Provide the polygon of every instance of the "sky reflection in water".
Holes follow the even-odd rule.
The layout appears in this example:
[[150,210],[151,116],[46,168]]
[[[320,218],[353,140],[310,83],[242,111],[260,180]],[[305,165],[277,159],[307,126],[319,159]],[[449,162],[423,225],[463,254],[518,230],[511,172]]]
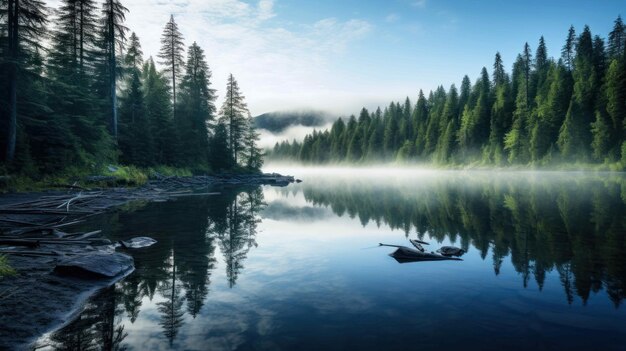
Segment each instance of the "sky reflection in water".
[[[623,350],[626,340],[626,311],[622,305],[626,289],[626,177],[620,174],[443,172],[371,172],[343,173],[337,170],[317,172],[303,171],[295,174],[306,182],[284,188],[237,188],[223,191],[221,197],[192,197],[168,203],[135,204],[123,211],[96,220],[112,238],[123,239],[135,236],[152,236],[160,242],[155,246],[133,252],[138,270],[123,282],[92,300],[78,320],[50,338],[51,349],[91,344],[138,350],[178,349],[183,350],[380,350],[462,348],[466,350],[585,349]],[[422,262],[401,265],[387,255],[394,249],[374,247],[380,242],[410,246],[406,236],[430,241],[429,251],[450,243],[468,250],[462,261]]]

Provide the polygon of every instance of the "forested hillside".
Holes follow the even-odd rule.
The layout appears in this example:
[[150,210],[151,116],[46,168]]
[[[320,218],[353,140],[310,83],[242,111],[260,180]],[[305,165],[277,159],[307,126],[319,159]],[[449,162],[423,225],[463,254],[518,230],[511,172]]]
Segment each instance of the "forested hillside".
[[229,77],[224,103],[219,113],[215,107],[216,93],[211,87],[211,74],[204,51],[195,42],[187,48],[173,16],[165,24],[161,39],[161,48],[157,58],[144,58],[139,39],[124,23],[128,11],[119,0],[62,0],[59,8],[49,9],[43,0],[0,0],[0,136],[1,154],[0,173],[24,174],[33,177],[63,172],[69,169],[95,171],[110,163],[148,167],[166,165],[200,172],[239,169],[258,170],[262,165],[261,151],[255,146],[258,138],[243,97],[233,76]]
[[352,116],[346,121],[338,120],[328,131],[316,131],[301,141],[276,143],[272,153],[272,158],[297,160],[310,163],[409,160],[442,164],[464,164],[476,162],[494,165],[519,164],[548,165],[564,162],[605,163],[622,167],[626,166],[626,27],[619,16],[607,39],[592,35],[587,25],[578,36],[574,28],[570,28],[558,60],[549,56],[542,36],[534,53],[527,42],[517,57],[511,73],[507,73],[501,56],[497,52],[491,73],[484,67],[473,85],[467,75],[463,79],[459,89],[454,84],[446,91],[442,85],[427,95],[420,91],[415,105],[408,98],[402,103],[393,101],[388,107],[371,112],[363,108],[358,117]]

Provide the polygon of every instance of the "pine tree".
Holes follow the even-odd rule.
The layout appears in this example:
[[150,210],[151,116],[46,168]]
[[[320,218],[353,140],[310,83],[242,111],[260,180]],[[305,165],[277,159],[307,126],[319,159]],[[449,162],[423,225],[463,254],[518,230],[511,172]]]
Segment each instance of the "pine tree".
[[330,159],[334,160],[338,160],[342,159],[342,155],[344,154],[343,146],[341,142],[341,138],[345,131],[346,126],[341,117],[331,126],[331,132]]
[[245,148],[243,153],[244,157],[244,162],[245,166],[248,171],[260,171],[263,165],[263,158],[264,154],[262,149],[257,146],[260,137],[259,133],[255,130],[254,122],[250,116],[249,116],[247,120],[247,125],[245,135],[245,140],[244,144]]
[[379,107],[373,115],[368,131],[365,149],[366,155],[363,159],[372,160],[376,160],[380,159],[382,155],[383,143],[384,131],[382,121],[382,112]]
[[440,132],[442,136],[438,141],[434,159],[438,162],[443,163],[447,162],[452,154],[455,150],[455,146],[456,136],[458,132],[458,128],[460,123],[459,118],[458,102],[459,98],[455,85],[453,84],[449,90],[440,122]]
[[232,152],[229,147],[229,139],[227,125],[220,120],[215,127],[213,136],[210,138],[209,149],[209,163],[214,171],[224,171],[232,169],[235,165],[235,161],[232,157]]
[[608,42],[608,54],[610,59],[621,58],[626,54],[626,27],[623,22],[621,16],[618,16],[614,23],[613,30],[609,33]]
[[591,123],[591,131],[592,139],[591,146],[593,158],[598,161],[610,160],[613,161],[617,160],[616,153],[610,153],[609,150],[612,145],[613,139],[610,127],[611,123],[607,109],[606,88],[605,81],[607,66],[607,56],[603,39],[596,35],[593,41],[593,53],[592,57],[593,71],[593,75],[591,79],[593,86],[592,90],[593,96],[595,115],[595,121]]
[[[385,114],[384,121],[385,126],[384,129],[383,145],[385,157],[393,157],[394,152],[397,150],[399,141],[397,138],[398,128],[398,120],[395,103],[391,103],[387,110]],[[350,128],[350,120],[348,124],[347,133],[349,133],[357,128]]]
[[546,127],[545,122],[540,116],[539,109],[539,105],[545,103],[549,93],[550,85],[549,79],[550,77],[550,69],[554,67],[554,63],[547,58],[547,50],[543,36],[540,39],[533,63],[533,70],[531,74],[530,91],[530,110],[528,122],[526,129],[527,134],[530,139],[528,145],[530,149],[529,153],[531,162],[538,162],[541,157],[545,154],[547,145],[545,138]]
[[53,66],[64,66],[69,69],[64,73],[70,75],[78,74],[80,78],[84,78],[93,64],[93,53],[95,49],[96,38],[95,34],[97,30],[96,6],[94,0],[63,0],[61,7],[57,10],[56,29],[54,36],[54,41],[55,47],[49,58],[52,61],[58,61],[51,64]]
[[[415,150],[417,155],[423,154],[424,149],[425,145],[426,128],[428,119],[428,103],[424,95],[422,90],[420,90],[418,96],[418,100],[414,111],[412,125],[414,130],[413,134],[415,137]],[[468,83],[469,85],[469,78]]]
[[121,152],[120,161],[127,164],[132,164],[142,166],[150,166],[154,164],[154,158],[153,151],[154,147],[151,124],[146,109],[143,87],[141,80],[141,64],[143,60],[143,55],[139,41],[135,33],[132,33],[124,62],[129,73],[129,78],[126,84],[126,88],[122,96],[119,113],[120,117],[120,128],[119,147]]
[[507,77],[507,76],[503,63],[501,56],[499,52],[497,52],[495,56],[495,58],[493,68],[494,69],[493,76],[493,83],[494,87],[500,86],[506,83]]
[[154,146],[152,158],[156,164],[165,165],[176,165],[177,139],[171,113],[171,94],[165,77],[157,71],[153,60],[150,58],[144,68],[144,97],[146,109],[151,128],[150,132],[152,135]]
[[488,140],[491,108],[491,84],[487,70],[483,67],[480,78],[476,83],[472,93],[473,97],[464,110],[461,120],[461,124],[458,133],[459,145],[466,157],[478,151],[483,144]]
[[206,165],[208,148],[208,126],[215,117],[216,109],[214,103],[216,96],[215,90],[210,88],[211,72],[206,61],[203,50],[194,42],[189,48],[185,75],[183,77],[180,86],[180,112],[176,123],[181,141],[181,162],[188,166]]
[[524,64],[523,63],[524,80],[525,102],[527,108],[531,108],[531,98],[530,94],[531,90],[530,82],[531,74],[532,61],[531,56],[532,56],[530,47],[528,43],[525,43],[523,54],[522,56]]
[[120,115],[120,125],[119,148],[121,152],[120,161],[125,164],[129,164],[141,166],[149,166],[153,165],[153,156],[152,152],[154,147],[153,143],[152,132],[145,105],[139,71],[133,70],[130,77],[130,80],[121,100],[119,115]]
[[240,161],[240,155],[244,150],[245,134],[247,126],[246,117],[249,113],[247,106],[244,100],[245,98],[239,90],[239,85],[231,73],[228,79],[225,99],[223,104],[219,113],[219,119],[228,127],[229,145],[235,164]]
[[[621,143],[626,141],[626,59],[613,59],[610,64],[606,76],[606,88],[604,92],[606,101],[606,110],[610,121],[609,123],[610,139],[608,147],[614,155],[618,154],[621,147]],[[626,157],[623,153],[622,158]]]
[[430,158],[435,150],[440,135],[439,132],[441,115],[447,98],[445,90],[442,86],[439,86],[435,92],[429,96],[428,106],[429,104],[428,116],[424,136],[424,142],[423,155]]
[[576,42],[576,55],[574,59],[574,69],[573,73],[574,87],[572,98],[559,138],[559,146],[564,157],[569,160],[575,159],[584,159],[588,157],[591,144],[591,134],[590,130],[592,119],[594,115],[594,103],[595,97],[594,90],[598,87],[594,87],[593,45],[591,33],[588,26],[586,26]]
[[561,57],[568,70],[572,72],[573,64],[575,47],[576,37],[574,26],[570,26],[566,40],[566,42],[561,51],[562,55]]
[[161,58],[160,64],[164,65],[164,71],[170,76],[170,87],[172,92],[173,102],[173,117],[175,121],[177,118],[176,109],[177,111],[177,85],[184,68],[184,47],[183,38],[174,19],[172,14],[164,29],[161,39],[161,48],[158,57]]
[[489,162],[493,162],[497,164],[501,163],[503,156],[503,142],[505,133],[510,129],[511,125],[513,107],[513,103],[511,99],[510,84],[508,75],[504,70],[502,60],[498,52],[494,63],[493,86],[495,96],[491,111],[490,131],[488,145],[484,159]]
[[528,141],[527,128],[530,115],[530,107],[528,106],[529,98],[527,84],[528,84],[527,75],[530,66],[529,55],[518,55],[515,65],[517,69],[514,73],[513,77],[514,79],[512,83],[517,93],[515,97],[515,109],[513,113],[512,126],[505,136],[504,144],[509,153],[508,161],[512,163],[515,162],[522,163],[527,161]]
[[533,63],[533,68],[534,68],[532,76],[531,93],[531,98],[536,97],[537,92],[543,89],[545,81],[546,81],[550,65],[550,63],[544,38],[543,35],[540,39],[539,44],[536,51],[535,56]]
[[143,63],[143,53],[138,36],[133,31],[129,38],[129,42],[125,57],[124,58],[124,62],[127,68],[131,71],[136,70],[140,70]]

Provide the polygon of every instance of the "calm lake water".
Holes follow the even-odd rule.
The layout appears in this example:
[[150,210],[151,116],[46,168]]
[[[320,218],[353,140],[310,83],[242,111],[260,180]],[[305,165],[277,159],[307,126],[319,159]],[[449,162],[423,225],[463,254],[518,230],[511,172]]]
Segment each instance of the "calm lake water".
[[[410,170],[360,170],[350,173],[331,169],[309,170],[278,170],[305,180],[285,188],[261,187],[221,189],[220,196],[181,198],[174,202],[133,204],[95,220],[89,225],[102,227],[112,240],[148,235],[159,241],[154,247],[132,251],[137,270],[122,282],[93,298],[78,319],[44,341],[50,349],[86,349],[92,346],[133,350],[390,350],[626,350],[626,178],[625,174],[441,172]],[[466,249],[463,261],[420,262],[400,264],[388,255],[394,249],[376,246],[381,242],[409,246],[408,237],[429,241],[428,251],[448,244]]]

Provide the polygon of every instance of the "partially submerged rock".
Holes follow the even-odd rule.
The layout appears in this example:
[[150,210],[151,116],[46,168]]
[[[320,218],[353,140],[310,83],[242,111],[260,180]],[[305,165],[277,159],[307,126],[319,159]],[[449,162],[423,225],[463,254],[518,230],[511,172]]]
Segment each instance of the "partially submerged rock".
[[437,252],[438,252],[445,256],[452,256],[459,257],[461,256],[466,252],[462,249],[457,247],[451,246],[444,246],[437,250]]
[[126,254],[95,251],[68,257],[59,261],[54,270],[57,274],[65,276],[70,276],[82,278],[111,278],[125,274],[134,269],[134,262],[132,257]]
[[136,237],[131,239],[123,241],[120,241],[121,246],[128,249],[135,249],[147,247],[154,245],[154,244],[158,242],[156,240],[149,237]]

